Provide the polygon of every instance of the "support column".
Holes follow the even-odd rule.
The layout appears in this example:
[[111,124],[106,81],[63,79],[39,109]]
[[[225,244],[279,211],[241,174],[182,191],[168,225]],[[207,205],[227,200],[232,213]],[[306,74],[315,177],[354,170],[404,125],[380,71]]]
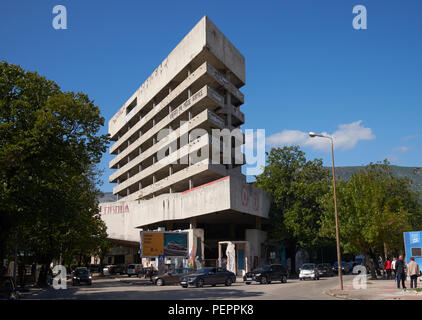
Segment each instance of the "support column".
[[190,220],[190,229],[194,229],[197,228],[197,221],[196,217],[192,217]]
[[256,217],[256,229],[261,230],[262,228],[261,217],[257,216]]

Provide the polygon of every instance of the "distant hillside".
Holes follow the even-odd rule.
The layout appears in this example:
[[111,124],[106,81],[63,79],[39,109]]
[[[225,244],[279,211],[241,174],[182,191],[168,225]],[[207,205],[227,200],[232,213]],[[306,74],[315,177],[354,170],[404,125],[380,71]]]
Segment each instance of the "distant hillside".
[[[394,175],[398,177],[406,177],[412,179],[412,189],[418,191],[421,199],[422,199],[422,171],[420,171],[415,174],[413,173],[414,167],[391,166],[393,170]],[[336,176],[337,176],[344,180],[348,180],[352,174],[358,172],[365,167],[362,166],[352,166],[348,167],[336,167]]]
[[117,197],[111,192],[104,192],[103,195],[104,196],[98,197],[98,200],[100,203],[105,202],[112,202],[117,201]]

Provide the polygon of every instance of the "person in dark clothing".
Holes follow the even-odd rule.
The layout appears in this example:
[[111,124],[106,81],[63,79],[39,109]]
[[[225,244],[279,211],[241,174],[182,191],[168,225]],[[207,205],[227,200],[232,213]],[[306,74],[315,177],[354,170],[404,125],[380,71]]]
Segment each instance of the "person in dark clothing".
[[404,289],[406,289],[405,282],[406,280],[405,263],[403,260],[403,256],[401,254],[395,265],[395,267],[397,278],[397,288],[400,289],[400,282],[401,280],[403,290]]

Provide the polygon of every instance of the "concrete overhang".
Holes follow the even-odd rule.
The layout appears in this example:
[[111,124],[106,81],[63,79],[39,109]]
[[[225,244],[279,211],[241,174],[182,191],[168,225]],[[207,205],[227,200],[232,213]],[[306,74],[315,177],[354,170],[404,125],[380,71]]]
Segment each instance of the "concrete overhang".
[[148,200],[134,201],[120,201],[108,203],[100,203],[101,217],[107,225],[107,231],[110,238],[131,241],[139,241],[139,228],[167,222],[187,221],[194,217],[198,222],[209,223],[223,221],[227,223],[240,223],[240,221],[252,221],[257,217],[268,219],[271,199],[264,191],[233,177],[228,176],[181,193],[169,194],[164,194]]

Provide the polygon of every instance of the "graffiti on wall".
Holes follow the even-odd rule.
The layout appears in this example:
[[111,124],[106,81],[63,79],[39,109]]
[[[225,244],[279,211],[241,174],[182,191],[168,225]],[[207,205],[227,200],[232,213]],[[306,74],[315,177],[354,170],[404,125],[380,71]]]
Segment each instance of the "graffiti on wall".
[[123,205],[101,205],[100,204],[99,211],[101,215],[108,214],[116,214],[130,212],[129,206],[126,204],[127,205],[121,204]]
[[259,196],[257,191],[253,190],[251,186],[244,185],[242,188],[241,194],[242,206],[251,208],[255,211],[258,211],[259,207]]

